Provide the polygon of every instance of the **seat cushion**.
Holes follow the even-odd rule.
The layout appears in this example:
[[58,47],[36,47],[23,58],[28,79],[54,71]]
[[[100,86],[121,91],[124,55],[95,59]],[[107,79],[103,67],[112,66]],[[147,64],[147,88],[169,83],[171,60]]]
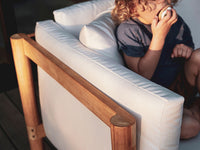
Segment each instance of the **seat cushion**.
[[[36,30],[36,41],[63,62],[100,90],[111,98],[134,116],[137,121],[137,150],[178,150],[183,104],[183,97],[180,96],[171,91],[148,80],[128,69],[118,63],[116,63],[107,57],[82,45],[79,40],[69,33],[68,33],[60,26],[52,21],[43,21],[37,23]],[[47,119],[44,127],[47,134],[50,135],[53,140],[61,138],[60,136],[64,137],[69,133],[64,132],[65,128],[56,131],[54,135],[52,132],[55,127],[50,125],[53,123],[48,121],[49,113],[43,113],[43,119]],[[48,111],[51,112],[51,120],[58,120],[62,125],[62,119],[52,114],[56,114],[56,107]],[[55,99],[50,101],[46,100],[47,103],[54,103],[58,102],[55,96]],[[66,146],[68,144],[61,142]],[[66,111],[63,108],[63,113]],[[83,134],[78,132],[77,134]],[[105,148],[106,150],[110,148]]]
[[85,46],[102,54],[111,59],[112,59],[118,63],[123,65],[123,62],[122,57],[119,53],[117,44],[114,31],[116,26],[111,17],[111,11],[108,10],[102,14],[90,23],[86,25],[84,25],[80,32],[79,39],[81,43]]
[[87,24],[93,20],[96,16],[97,15],[108,8],[114,5],[114,0],[93,0],[81,3],[75,4],[71,6],[56,10],[53,12],[55,21],[61,25],[65,29],[76,36],[77,38],[79,35],[79,33],[83,25]]

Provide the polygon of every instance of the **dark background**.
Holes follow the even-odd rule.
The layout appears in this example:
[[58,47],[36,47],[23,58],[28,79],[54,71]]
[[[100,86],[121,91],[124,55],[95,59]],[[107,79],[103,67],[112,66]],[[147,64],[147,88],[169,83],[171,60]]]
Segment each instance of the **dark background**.
[[[12,58],[12,53],[10,45],[10,39],[9,41],[10,36],[16,33],[33,33],[34,31],[36,22],[42,20],[53,19],[53,10],[54,10],[68,6],[83,1],[87,1],[85,0],[0,0],[0,92],[1,92],[12,89],[17,87],[17,83],[15,71]],[[33,65],[34,73],[34,74],[38,74],[37,73],[35,68]],[[36,75],[34,75],[34,80],[38,80],[37,79]]]

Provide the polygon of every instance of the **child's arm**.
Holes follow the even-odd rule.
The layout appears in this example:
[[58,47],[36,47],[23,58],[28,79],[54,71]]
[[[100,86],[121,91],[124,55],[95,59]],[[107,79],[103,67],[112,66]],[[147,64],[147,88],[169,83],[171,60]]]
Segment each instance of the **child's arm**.
[[154,73],[158,63],[166,37],[171,27],[177,20],[177,15],[174,9],[173,8],[171,13],[171,11],[168,11],[166,16],[160,21],[158,21],[158,17],[156,16],[151,25],[152,31],[153,36],[148,50],[144,56],[142,57],[131,57],[124,54],[124,56],[126,63],[130,69],[145,77],[146,78],[151,79]]

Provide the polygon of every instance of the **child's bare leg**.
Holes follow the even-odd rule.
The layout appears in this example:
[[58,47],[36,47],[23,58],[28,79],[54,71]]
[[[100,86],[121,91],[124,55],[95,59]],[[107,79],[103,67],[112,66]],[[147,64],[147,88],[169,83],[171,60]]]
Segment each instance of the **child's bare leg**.
[[193,86],[197,87],[199,92],[200,92],[200,49],[195,50],[192,54],[191,57],[185,64],[185,70],[184,70],[186,78],[188,82],[191,86]]
[[197,135],[198,135],[200,129],[200,125],[199,121],[195,118],[191,110],[187,109],[184,109],[183,114],[182,124],[181,131],[181,139],[188,139],[196,136]]
[[[200,131],[200,102],[195,102],[191,109],[184,109],[183,116],[182,126],[181,131],[181,137],[182,139],[186,139],[191,138],[197,135]],[[200,49],[193,51],[191,58],[186,62],[185,67],[185,75],[188,82],[191,86],[196,86],[200,94],[200,92],[200,54]]]

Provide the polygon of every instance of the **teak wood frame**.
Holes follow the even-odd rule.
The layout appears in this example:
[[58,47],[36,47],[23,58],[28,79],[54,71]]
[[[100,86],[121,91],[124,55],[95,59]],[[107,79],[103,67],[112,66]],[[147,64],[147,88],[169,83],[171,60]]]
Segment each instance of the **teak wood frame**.
[[135,118],[120,106],[107,96],[100,91],[87,81],[51,54],[44,48],[31,38],[35,34],[29,35],[18,33],[20,34],[15,34],[10,38],[18,82],[23,109],[26,124],[27,128],[30,146],[31,150],[43,150],[42,138],[45,137],[45,132],[42,123],[39,118],[39,116],[36,105],[36,99],[31,66],[30,61],[32,61],[39,66],[58,82],[67,90],[73,95],[86,107],[92,112],[108,126],[110,127],[111,135],[112,146],[112,150],[136,150],[136,122]]

